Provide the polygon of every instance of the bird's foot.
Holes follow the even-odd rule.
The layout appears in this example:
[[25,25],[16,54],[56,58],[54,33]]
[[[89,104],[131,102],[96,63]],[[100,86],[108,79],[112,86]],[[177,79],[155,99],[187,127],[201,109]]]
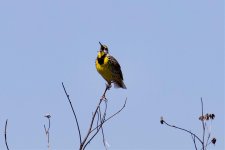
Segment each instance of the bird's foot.
[[112,87],[111,83],[109,84],[106,83],[106,89],[109,90],[110,90],[111,86]]
[[109,83],[107,84],[106,82],[106,88],[101,98],[101,100],[107,100],[106,96],[105,95],[107,91],[108,89],[109,91],[112,86],[111,83]]

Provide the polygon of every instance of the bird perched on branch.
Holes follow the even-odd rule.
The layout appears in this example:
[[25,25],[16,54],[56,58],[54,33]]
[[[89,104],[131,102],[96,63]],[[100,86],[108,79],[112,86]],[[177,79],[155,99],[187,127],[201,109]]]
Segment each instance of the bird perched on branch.
[[95,62],[97,71],[98,71],[101,76],[107,81],[109,89],[111,87],[111,83],[114,83],[114,87],[119,88],[127,89],[123,81],[123,76],[120,65],[116,59],[112,56],[109,53],[108,48],[106,45],[102,45],[99,41],[100,47],[100,51],[99,49],[98,54]]

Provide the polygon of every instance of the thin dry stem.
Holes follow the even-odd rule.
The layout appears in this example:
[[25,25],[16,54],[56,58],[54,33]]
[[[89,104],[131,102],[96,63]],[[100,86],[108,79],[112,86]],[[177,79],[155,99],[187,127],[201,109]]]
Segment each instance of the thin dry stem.
[[[202,122],[203,133],[202,138],[202,146],[203,150],[205,150],[205,144],[204,146],[205,140],[205,124],[204,119],[201,120]],[[201,103],[202,113],[202,117],[204,113],[203,105],[203,101],[201,97]]]
[[[87,141],[88,138],[91,133],[93,125],[96,115],[103,100],[106,99],[105,96],[106,93],[109,88],[107,85],[106,87],[103,94],[101,99],[100,99],[98,104],[96,108],[92,117],[88,132],[85,137],[81,144],[80,145],[80,150],[86,149],[85,148],[90,141],[96,136],[99,131],[98,129],[97,132]],[[102,125],[101,120],[101,116],[100,119],[100,128]]]
[[[211,128],[209,131],[207,124],[207,122],[210,118],[212,122],[213,118],[214,120],[215,115],[213,114],[209,114],[207,113],[204,117],[204,107],[202,97],[201,99],[201,117],[200,115],[199,120],[201,120],[203,132],[202,135],[202,139],[200,139],[197,135],[190,131],[186,129],[180,127],[176,127],[178,126],[168,124],[163,118],[162,116],[160,122],[162,124],[166,124],[166,125],[177,129],[182,130],[190,134],[194,143],[195,149],[197,150],[198,148],[196,143],[196,139],[200,142],[201,146],[201,150],[206,150],[207,146],[211,144],[212,143],[215,144],[215,141],[214,143],[211,141],[210,143],[209,140],[211,136]],[[207,140],[206,137],[206,133],[207,135]],[[207,130],[208,132],[205,131]]]
[[46,128],[45,124],[44,127],[45,133],[47,137],[48,149],[50,150],[50,117],[45,116],[48,120],[48,128]]
[[8,144],[7,141],[7,130],[8,118],[5,123],[5,143],[7,150],[9,150]]
[[[80,144],[79,150],[84,150],[89,143],[90,143],[99,132],[101,129],[103,138],[103,143],[106,149],[107,149],[107,147],[105,141],[105,137],[103,128],[103,124],[107,121],[109,120],[122,111],[123,108],[125,107],[127,99],[126,99],[124,104],[122,108],[118,111],[109,117],[110,118],[104,119],[106,118],[107,106],[107,99],[105,95],[106,95],[107,90],[111,89],[110,88],[110,85],[106,85],[106,87],[101,98],[100,99],[92,116],[88,131],[86,135],[82,141],[78,120],[77,117],[70,99],[68,94],[67,93],[66,89],[63,83],[62,84],[63,88],[68,100],[72,110],[74,117],[76,121],[77,127],[79,132]],[[100,108],[101,107],[101,103],[104,101],[105,103],[105,107],[103,115]],[[95,121],[96,123],[96,127],[93,128],[93,125]],[[94,131],[96,132],[93,132]]]
[[198,150],[196,143],[195,137],[191,134],[192,140],[193,138],[194,145],[196,150]]
[[[111,119],[122,111],[125,107],[126,105],[127,99],[126,97],[124,104],[121,108],[122,109],[120,109],[115,113],[106,119],[105,120],[103,123],[103,124]],[[91,133],[92,132],[97,129],[100,125],[98,126],[93,129],[92,129]]]
[[164,119],[164,123],[168,126],[181,130],[182,130],[190,134],[195,138],[197,138],[200,143],[202,144],[203,142],[198,136],[190,131],[180,127],[174,126],[176,125],[172,125],[168,124]]
[[68,94],[67,93],[66,89],[62,81],[62,86],[64,90],[65,93],[70,105],[75,119],[78,131],[79,135],[80,145],[82,144],[82,140],[80,139],[82,139],[80,129],[78,120],[75,112],[71,101]]

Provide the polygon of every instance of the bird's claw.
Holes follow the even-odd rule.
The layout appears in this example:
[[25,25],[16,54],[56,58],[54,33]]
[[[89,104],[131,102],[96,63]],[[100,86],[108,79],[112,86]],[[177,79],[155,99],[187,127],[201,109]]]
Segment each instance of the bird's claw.
[[110,90],[111,86],[112,87],[111,83],[109,84],[106,83],[106,86],[107,90]]

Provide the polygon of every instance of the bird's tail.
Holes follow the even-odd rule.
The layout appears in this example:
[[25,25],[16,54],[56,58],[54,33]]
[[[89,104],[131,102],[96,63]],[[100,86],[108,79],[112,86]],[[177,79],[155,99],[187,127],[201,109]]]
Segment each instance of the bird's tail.
[[114,84],[115,89],[116,88],[120,88],[127,89],[125,84],[124,84],[123,80],[118,81],[113,82]]

